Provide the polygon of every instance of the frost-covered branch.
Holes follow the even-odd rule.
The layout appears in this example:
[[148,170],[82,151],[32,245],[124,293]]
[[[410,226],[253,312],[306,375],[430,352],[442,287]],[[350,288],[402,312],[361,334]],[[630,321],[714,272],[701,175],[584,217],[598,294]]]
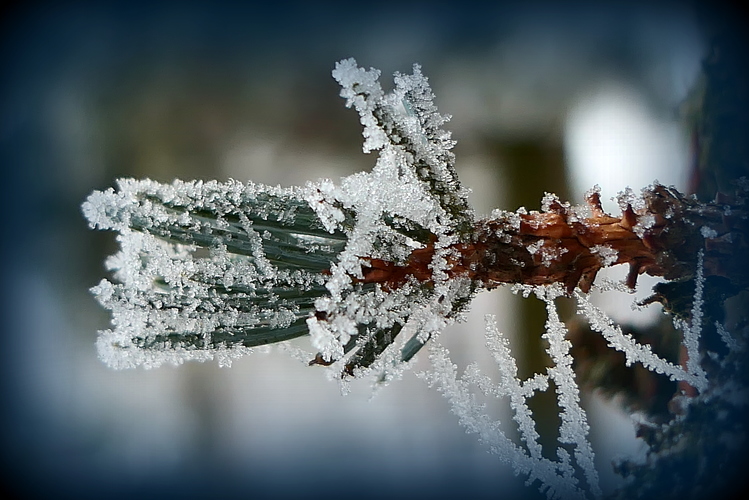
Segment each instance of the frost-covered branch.
[[[309,353],[310,364],[329,365],[338,377],[362,376],[374,372],[380,381],[395,378],[428,341],[432,368],[422,376],[449,399],[460,421],[531,482],[538,479],[551,497],[575,498],[601,495],[585,409],[581,405],[567,328],[560,318],[554,301],[564,295],[575,299],[579,311],[608,346],[623,353],[625,365],[635,364],[695,388],[703,400],[724,398],[704,365],[721,357],[705,349],[704,326],[713,325],[730,354],[719,362],[726,364],[747,342],[704,314],[710,298],[707,285],[718,281],[730,295],[749,288],[749,219],[746,180],[738,183],[735,195],[721,194],[713,202],[702,202],[655,182],[638,196],[628,189],[619,196],[620,216],[605,214],[596,188],[587,193],[584,205],[574,206],[547,193],[539,211],[494,211],[488,219],[476,220],[457,177],[450,133],[441,128],[449,118],[438,113],[427,81],[416,64],[411,75],[396,74],[392,92],[382,90],[377,69],[364,70],[351,59],[338,62],[333,74],[342,87],[341,96],[361,115],[365,152],[378,151],[374,169],[346,177],[338,184],[326,179],[295,188],[270,187],[249,182],[159,182],[127,179],[118,181],[118,190],[94,191],[82,206],[91,228],[117,231],[121,250],[106,261],[114,276],[91,289],[101,304],[112,312],[112,328],[101,332],[97,343],[100,357],[113,368],[129,368],[217,358],[221,366],[259,346],[307,336],[316,354]],[[518,368],[508,344],[491,320],[486,327],[487,346],[499,370],[497,382],[472,363],[461,376],[436,337],[449,323],[459,320],[476,292],[508,284],[526,296],[533,293],[547,305],[545,340],[552,366],[524,381],[517,377]],[[683,333],[683,356],[677,364],[627,334],[591,302],[589,294],[602,267],[629,264],[626,286],[633,290],[641,273],[671,280],[643,303],[661,302]],[[561,423],[555,461],[544,457],[528,400],[551,387],[556,391]],[[474,388],[485,396],[508,399],[522,444],[511,441],[476,401]]]
[[99,342],[102,354],[112,366],[157,365],[164,361],[212,357],[212,352],[243,353],[245,348],[311,334],[312,344],[320,352],[313,362],[324,365],[347,357],[342,371],[349,374],[371,365],[404,330],[413,332],[401,349],[400,360],[409,360],[432,334],[412,325],[431,322],[412,318],[414,306],[430,308],[440,324],[453,319],[466,306],[475,290],[505,283],[532,285],[562,283],[569,294],[577,287],[587,293],[601,267],[625,263],[630,265],[629,287],[633,287],[640,272],[672,279],[693,275],[697,250],[704,249],[705,275],[725,277],[742,289],[749,278],[734,261],[746,257],[747,221],[743,197],[702,204],[658,183],[645,190],[640,198],[628,191],[620,196],[621,217],[604,214],[597,190],[590,191],[583,206],[572,206],[547,193],[539,213],[494,211],[492,217],[475,222],[455,173],[451,135],[440,127],[449,119],[437,112],[427,81],[416,65],[412,75],[396,74],[394,90],[386,94],[379,85],[377,70],[363,70],[351,59],[338,63],[332,75],[342,84],[341,94],[362,118],[365,151],[380,151],[373,172],[352,175],[336,185],[327,179],[301,188],[276,188],[249,183],[187,182],[120,181],[118,191],[93,192],[82,208],[92,227],[119,231],[122,251],[107,262],[119,283],[104,281],[94,291],[104,306],[113,311],[114,330],[105,332]]
[[[180,182],[164,185],[152,181],[121,180],[117,191],[94,192],[82,206],[91,227],[119,231],[122,251],[107,262],[118,284],[105,280],[93,291],[103,305],[112,311],[114,328],[101,333],[98,351],[112,367],[157,366],[164,362],[179,363],[187,359],[210,359],[214,353],[242,354],[250,347],[310,334],[312,346],[320,352],[313,362],[326,365],[339,360],[338,368],[349,374],[380,359],[396,337],[408,334],[393,362],[408,361],[430,337],[466,306],[476,287],[468,279],[447,275],[455,244],[469,239],[474,217],[455,173],[450,134],[439,127],[449,119],[437,113],[427,81],[416,65],[413,75],[396,75],[394,90],[385,94],[378,83],[379,71],[359,69],[353,60],[344,60],[334,70],[348,104],[356,108],[364,125],[365,151],[380,151],[374,170],[344,178],[339,186],[326,179],[300,188],[279,188],[239,182]],[[399,270],[416,261],[429,270],[425,280]],[[394,273],[406,279],[396,287],[386,285]]]

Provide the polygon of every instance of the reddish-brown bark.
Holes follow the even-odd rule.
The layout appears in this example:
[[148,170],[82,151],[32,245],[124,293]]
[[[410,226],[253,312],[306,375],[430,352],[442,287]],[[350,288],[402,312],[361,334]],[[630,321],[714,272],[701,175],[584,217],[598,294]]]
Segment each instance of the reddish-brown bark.
[[[584,292],[588,292],[601,267],[618,264],[628,264],[630,268],[627,284],[634,289],[638,275],[645,273],[671,280],[691,277],[695,271],[698,249],[704,249],[704,276],[720,276],[730,279],[740,290],[749,284],[746,267],[749,256],[747,241],[749,224],[743,198],[718,197],[714,202],[706,203],[685,196],[672,188],[657,184],[644,191],[641,206],[636,209],[627,204],[621,216],[616,218],[603,212],[598,193],[588,196],[589,217],[580,217],[580,211],[553,200],[544,212],[518,213],[506,212],[495,218],[481,220],[477,223],[472,242],[454,245],[447,272],[451,276],[467,276],[489,289],[504,283],[518,283],[532,285],[563,283],[570,293],[577,286]],[[390,289],[400,287],[410,276],[421,282],[432,281],[431,261],[435,251],[432,244],[413,252],[404,266],[374,258],[364,270],[363,282],[379,283]]]

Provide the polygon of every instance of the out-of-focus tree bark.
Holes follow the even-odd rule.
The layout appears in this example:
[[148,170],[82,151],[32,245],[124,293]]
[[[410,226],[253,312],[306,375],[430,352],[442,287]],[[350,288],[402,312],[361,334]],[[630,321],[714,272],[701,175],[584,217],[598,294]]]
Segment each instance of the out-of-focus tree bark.
[[[709,37],[709,50],[703,63],[703,73],[687,105],[695,153],[690,189],[701,201],[730,200],[739,184],[749,182],[749,92],[747,36],[738,11],[719,11],[712,5],[699,8]],[[617,494],[617,498],[703,498],[714,497],[733,498],[736,493],[746,491],[746,423],[749,419],[746,406],[726,398],[717,398],[691,406],[684,416],[667,427],[641,425],[637,433],[650,445],[653,455],[661,455],[654,463],[641,466],[628,462],[618,465],[619,472],[633,480]],[[706,292],[701,347],[709,351],[725,349],[716,331],[716,320],[736,338],[748,329],[749,292],[744,281],[737,289],[727,290],[715,286]],[[728,354],[730,362],[718,362],[715,357],[705,356],[703,360],[708,370],[708,379],[712,387],[748,387],[746,349]],[[674,307],[672,314],[686,316],[692,305],[689,297],[690,281],[662,290]],[[736,258],[738,253],[746,253],[747,241],[733,241],[725,259],[736,274],[746,274],[749,259]]]

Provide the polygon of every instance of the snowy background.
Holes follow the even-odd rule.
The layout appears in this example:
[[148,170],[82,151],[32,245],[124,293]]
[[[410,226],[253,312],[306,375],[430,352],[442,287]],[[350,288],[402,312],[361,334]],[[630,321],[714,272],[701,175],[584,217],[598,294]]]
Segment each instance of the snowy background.
[[[442,397],[410,374],[373,395],[368,383],[356,384],[345,398],[320,369],[306,367],[281,352],[256,353],[223,370],[211,363],[119,372],[107,369],[95,356],[96,331],[107,327],[109,318],[87,291],[105,275],[103,259],[115,251],[114,234],[88,231],[78,207],[91,190],[108,188],[117,177],[235,179],[286,185],[327,177],[334,179],[371,167],[376,157],[362,154],[358,115],[345,107],[330,73],[336,61],[353,56],[362,66],[379,68],[386,88],[394,71],[408,72],[416,61],[429,78],[441,112],[450,114],[459,174],[478,213],[487,215],[493,207],[537,209],[544,189],[580,202],[582,193],[598,182],[605,200],[629,184],[635,191],[656,179],[686,189],[690,162],[688,134],[681,124],[682,103],[694,83],[706,42],[695,11],[674,4],[628,2],[603,8],[497,3],[348,6],[274,3],[274,7],[236,6],[236,2],[99,4],[30,2],[3,12],[0,79],[3,219],[1,393],[2,488],[29,499],[54,491],[56,497],[96,498],[227,495],[320,498],[463,494],[466,498],[511,497],[523,484],[458,425]],[[502,290],[477,297],[468,320],[440,337],[462,364],[482,354],[484,313],[494,313],[520,353],[526,339],[542,332],[520,316],[519,300]],[[625,419],[592,398],[593,439],[606,489],[611,455],[638,450]]]

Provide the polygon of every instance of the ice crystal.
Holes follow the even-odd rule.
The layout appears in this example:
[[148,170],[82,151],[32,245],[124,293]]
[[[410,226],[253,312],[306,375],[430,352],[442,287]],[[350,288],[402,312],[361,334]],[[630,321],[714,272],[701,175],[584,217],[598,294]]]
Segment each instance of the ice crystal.
[[592,247],[591,246],[591,251],[599,257],[603,266],[606,267],[613,265],[617,260],[618,256],[618,252],[614,249],[608,246],[602,245],[597,245]]
[[721,323],[716,321],[714,325],[721,339],[724,343],[729,349],[731,351],[737,352],[743,348],[739,343],[726,329]]
[[703,237],[707,239],[716,238],[718,235],[717,231],[707,226],[704,226],[700,228],[700,232]]

